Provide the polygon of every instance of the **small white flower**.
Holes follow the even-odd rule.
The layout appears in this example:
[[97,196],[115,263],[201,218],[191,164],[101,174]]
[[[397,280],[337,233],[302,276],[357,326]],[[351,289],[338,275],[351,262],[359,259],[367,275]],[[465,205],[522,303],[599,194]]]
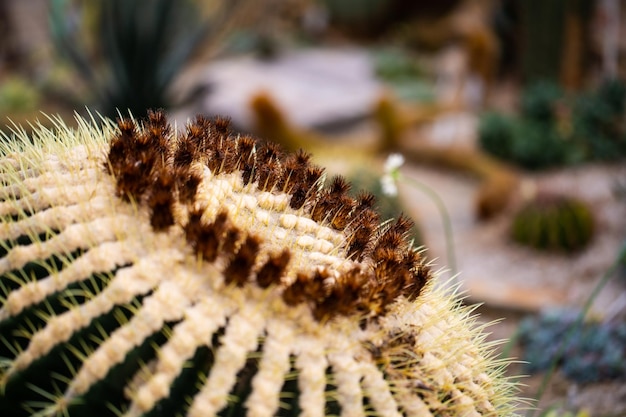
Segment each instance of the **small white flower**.
[[395,181],[395,179],[390,175],[385,175],[380,179],[381,183],[382,191],[385,195],[393,197],[397,195],[398,193],[397,187]]
[[385,163],[384,167],[385,175],[389,174],[395,176],[400,167],[404,164],[405,160],[403,155],[398,153],[391,153],[388,157]]
[[394,153],[389,155],[384,165],[384,174],[381,178],[381,185],[383,193],[389,196],[396,196],[398,193],[397,185],[396,183],[399,178],[400,174],[399,169],[404,163],[404,158],[402,154]]

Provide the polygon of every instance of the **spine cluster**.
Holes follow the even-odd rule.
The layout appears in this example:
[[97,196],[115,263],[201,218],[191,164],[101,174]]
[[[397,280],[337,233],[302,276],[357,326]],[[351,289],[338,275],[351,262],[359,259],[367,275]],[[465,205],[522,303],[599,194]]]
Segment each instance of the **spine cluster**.
[[[259,143],[255,138],[233,132],[227,119],[198,117],[188,125],[182,137],[175,137],[163,113],[152,111],[142,127],[129,118],[118,122],[119,132],[112,140],[106,164],[107,171],[115,177],[117,194],[124,199],[137,201],[149,207],[152,226],[157,230],[164,230],[180,221],[188,242],[205,261],[214,262],[219,255],[226,257],[229,263],[225,275],[227,282],[242,286],[254,275],[256,283],[262,287],[273,285],[285,286],[283,296],[287,304],[310,303],[318,319],[351,314],[379,315],[385,312],[387,306],[400,296],[414,300],[428,280],[429,272],[418,252],[407,242],[406,235],[413,224],[404,216],[381,230],[378,215],[373,208],[374,196],[364,192],[355,199],[347,195],[351,185],[341,177],[334,177],[326,187],[322,187],[323,169],[311,163],[311,156],[303,151],[287,154],[274,143]],[[285,283],[284,274],[291,257],[289,249],[270,255],[266,262],[254,270],[263,237],[240,229],[230,221],[227,211],[221,211],[209,222],[205,216],[206,208],[197,198],[198,187],[202,180],[202,167],[208,168],[213,176],[240,175],[244,185],[264,192],[288,194],[290,208],[310,217],[313,221],[344,233],[346,257],[356,262],[338,277],[333,272],[324,269],[298,271],[293,282]],[[182,206],[188,215],[185,219],[177,219],[176,213]]]

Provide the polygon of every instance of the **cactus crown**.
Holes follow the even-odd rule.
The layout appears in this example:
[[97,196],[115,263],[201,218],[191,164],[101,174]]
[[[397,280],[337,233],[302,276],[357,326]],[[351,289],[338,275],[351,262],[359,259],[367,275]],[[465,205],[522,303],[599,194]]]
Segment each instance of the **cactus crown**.
[[502,363],[495,361],[464,308],[448,294],[429,285],[430,269],[405,236],[411,224],[406,218],[380,226],[370,194],[348,197],[348,182],[337,176],[326,185],[322,169],[312,164],[307,153],[284,154],[277,146],[232,131],[227,120],[198,117],[182,134],[171,128],[161,112],[152,112],[145,121],[126,119],[97,128],[80,119],[77,131],[59,123],[57,131],[37,130],[33,141],[21,134],[3,145],[0,157],[0,280],[0,408],[14,415],[158,415],[219,416],[329,415],[356,416],[501,415],[511,412],[511,383],[502,378]]
[[[228,263],[224,277],[227,284],[245,285],[251,280],[264,289],[271,286],[284,287],[282,297],[290,305],[302,302],[311,304],[316,318],[323,319],[338,314],[382,314],[391,302],[401,296],[414,300],[429,278],[429,270],[405,236],[413,224],[404,216],[386,227],[379,228],[379,216],[371,207],[375,198],[370,194],[362,194],[356,199],[347,196],[350,185],[341,177],[332,178],[328,187],[322,187],[323,170],[310,162],[310,155],[302,151],[287,155],[272,143],[259,146],[253,138],[232,132],[227,119],[198,117],[179,140],[175,141],[163,114],[153,112],[140,130],[131,119],[119,122],[120,133],[113,138],[107,158],[107,171],[115,177],[117,195],[140,202],[148,207],[151,223],[155,230],[164,230],[175,224],[182,226],[187,241],[205,261],[214,262],[219,256]],[[221,190],[200,187],[205,171],[221,185]],[[278,248],[270,248],[272,240],[292,241]],[[310,259],[310,253],[327,255],[325,261]],[[277,193],[283,200],[277,201]]]

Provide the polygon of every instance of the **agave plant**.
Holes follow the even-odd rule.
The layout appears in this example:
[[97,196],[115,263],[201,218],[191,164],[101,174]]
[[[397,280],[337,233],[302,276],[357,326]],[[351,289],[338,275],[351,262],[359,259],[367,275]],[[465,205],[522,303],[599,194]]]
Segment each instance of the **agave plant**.
[[120,111],[144,116],[149,108],[169,108],[173,104],[170,89],[172,82],[199,47],[211,37],[216,36],[236,18],[238,8],[245,0],[222,1],[211,19],[206,21],[193,0],[110,0],[94,3],[87,2],[79,3],[83,8],[68,0],[52,0],[50,4],[50,25],[53,38],[62,56],[69,61],[78,74],[86,83],[100,112],[114,118]]
[[434,281],[429,263],[405,236],[412,223],[404,217],[380,225],[371,194],[347,195],[349,184],[339,176],[327,181],[321,168],[312,164],[306,152],[284,153],[278,146],[232,131],[227,120],[198,118],[182,132],[173,131],[162,113],[150,113],[146,120],[128,119],[89,124],[81,118],[75,131],[58,122],[58,131],[38,130],[32,140],[22,133],[1,145],[0,160],[0,336],[0,409],[12,416],[146,415],[173,416],[324,416],[461,416],[512,415],[512,382],[503,376],[504,362],[496,359],[467,308]]

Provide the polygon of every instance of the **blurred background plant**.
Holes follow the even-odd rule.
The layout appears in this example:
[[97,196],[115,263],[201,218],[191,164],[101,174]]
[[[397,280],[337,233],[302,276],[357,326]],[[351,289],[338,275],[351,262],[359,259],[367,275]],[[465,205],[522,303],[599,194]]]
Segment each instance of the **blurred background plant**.
[[[522,360],[526,362],[525,368],[532,373],[547,371],[553,362],[557,363],[561,372],[572,381],[583,384],[604,381],[617,380],[622,381],[626,380],[626,323],[622,321],[587,321],[581,326],[574,326],[579,312],[572,310],[551,310],[536,316],[529,316],[520,323],[519,334],[519,341],[524,348]],[[565,347],[561,348],[561,343],[566,343]],[[565,336],[573,330],[570,336]]]
[[213,2],[213,9],[207,18],[194,0],[110,0],[102,2],[79,2],[68,0],[52,0],[50,4],[50,27],[53,40],[59,52],[85,84],[82,93],[87,96],[71,97],[75,101],[87,104],[109,117],[129,111],[136,116],[143,116],[148,109],[161,108],[168,109],[183,102],[175,102],[171,92],[172,83],[201,47],[206,48],[207,39],[217,42],[239,16],[244,2],[240,0]]
[[399,27],[410,30],[414,19],[426,20],[439,19],[449,13],[463,1],[456,0],[444,0],[436,2],[419,0],[415,1],[397,0],[321,0],[328,14],[331,24],[348,34],[363,39],[375,39],[382,34],[396,31]]
[[479,143],[484,150],[497,157],[511,162],[530,170],[536,170],[551,167],[575,164],[587,161],[612,161],[621,160],[626,157],[626,85],[622,80],[610,79],[603,82],[595,89],[577,94],[567,94],[556,84],[544,81],[529,85],[523,92],[520,102],[520,116],[512,116],[497,112],[488,112],[482,116],[479,128]]
[[517,18],[525,28],[520,41],[522,60],[521,70],[525,81],[530,82],[545,80],[560,82],[568,87],[580,88],[582,81],[584,59],[589,53],[589,46],[585,39],[585,31],[589,26],[592,14],[593,1],[583,0],[553,0],[548,2],[541,0],[523,0],[523,6],[517,9]]
[[574,411],[562,410],[557,407],[552,407],[546,411],[541,413],[540,417],[590,417],[590,414],[586,409]]
[[403,101],[432,102],[436,99],[432,80],[423,66],[416,57],[401,50],[396,48],[383,48],[373,52],[374,70],[377,77],[389,85],[395,97]]
[[626,83],[618,79],[610,79],[605,81],[596,89],[576,97],[573,106],[571,120],[573,124],[572,140],[580,146],[587,160],[602,160],[609,161],[623,159],[626,155]]
[[[623,242],[617,256],[619,265],[618,271],[624,283],[626,283],[626,230],[623,230]],[[626,208],[626,174],[622,177],[615,180],[614,190],[613,191],[616,198]]]
[[27,111],[32,111],[36,109],[40,102],[40,93],[35,87],[22,77],[17,76],[13,76],[5,80],[0,86],[0,113]]
[[587,204],[576,198],[553,194],[543,193],[531,199],[515,213],[511,230],[511,236],[515,242],[540,250],[570,253],[580,250],[588,245],[594,235],[594,222],[593,215]]

